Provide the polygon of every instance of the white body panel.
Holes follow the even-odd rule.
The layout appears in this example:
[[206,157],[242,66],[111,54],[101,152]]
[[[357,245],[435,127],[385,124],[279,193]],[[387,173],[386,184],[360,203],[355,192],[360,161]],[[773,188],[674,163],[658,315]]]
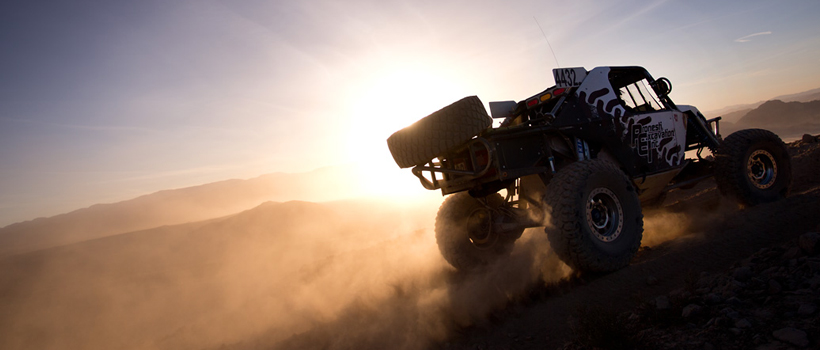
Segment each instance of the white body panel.
[[639,156],[644,157],[648,163],[665,162],[671,166],[679,166],[684,158],[686,139],[685,118],[682,112],[676,111],[660,111],[651,113],[635,115],[630,117],[643,122],[632,124],[629,131],[630,135],[630,144]]

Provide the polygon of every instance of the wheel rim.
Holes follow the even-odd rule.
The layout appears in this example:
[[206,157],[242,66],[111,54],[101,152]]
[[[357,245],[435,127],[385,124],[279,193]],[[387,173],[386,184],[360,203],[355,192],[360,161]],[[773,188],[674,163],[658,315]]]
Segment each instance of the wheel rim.
[[490,211],[485,208],[480,208],[474,210],[471,212],[467,222],[468,238],[474,246],[481,248],[492,246],[497,238],[497,236],[492,229],[492,216]]
[[618,238],[621,233],[623,226],[623,210],[620,202],[613,192],[605,188],[597,188],[589,194],[586,207],[586,217],[589,228],[597,239],[603,242],[611,242]]
[[766,189],[774,185],[777,175],[777,165],[772,154],[764,150],[757,150],[752,153],[748,159],[746,168],[747,170],[747,175],[753,185],[760,189]]

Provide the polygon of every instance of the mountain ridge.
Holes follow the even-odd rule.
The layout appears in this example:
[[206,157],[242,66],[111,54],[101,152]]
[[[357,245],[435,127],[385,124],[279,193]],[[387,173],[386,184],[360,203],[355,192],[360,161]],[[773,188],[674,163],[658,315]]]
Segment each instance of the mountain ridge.
[[163,190],[119,202],[98,204],[49,217],[43,217],[8,225],[0,229],[0,256],[40,249],[121,233],[168,225],[200,221],[237,213],[265,202],[298,200],[317,201],[335,200],[356,195],[346,185],[351,181],[352,175],[345,167],[327,167],[304,173],[270,173],[247,179],[232,179],[176,189]]
[[815,134],[820,132],[820,100],[805,102],[774,100],[770,100],[753,109],[746,112],[734,123],[721,121],[721,133],[725,136],[737,130],[752,128],[760,128],[767,129],[777,134],[783,139],[791,139],[799,137],[805,134]]
[[820,100],[820,88],[813,89],[801,92],[776,96],[768,99],[755,102],[728,106],[713,110],[703,111],[707,118],[710,118],[718,116],[724,117],[724,120],[731,122],[736,122],[741,116],[734,119],[732,114],[744,110],[751,110],[756,108],[768,101],[775,100],[780,100],[786,102],[809,102],[815,100]]

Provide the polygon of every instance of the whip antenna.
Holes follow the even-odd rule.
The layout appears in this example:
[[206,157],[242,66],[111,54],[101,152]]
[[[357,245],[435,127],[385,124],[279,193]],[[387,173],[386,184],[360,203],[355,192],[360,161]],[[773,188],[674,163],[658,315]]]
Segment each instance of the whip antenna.
[[560,67],[560,65],[555,54],[543,29],[535,16],[533,16],[533,17],[543,36],[547,42],[549,48],[554,58],[557,67]]

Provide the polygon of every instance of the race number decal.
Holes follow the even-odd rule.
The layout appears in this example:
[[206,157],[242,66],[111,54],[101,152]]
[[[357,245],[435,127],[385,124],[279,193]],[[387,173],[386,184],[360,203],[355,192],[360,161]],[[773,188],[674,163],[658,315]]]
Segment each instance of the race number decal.
[[556,86],[560,88],[567,88],[580,86],[587,74],[587,71],[581,67],[575,68],[559,68],[553,69],[553,73]]

